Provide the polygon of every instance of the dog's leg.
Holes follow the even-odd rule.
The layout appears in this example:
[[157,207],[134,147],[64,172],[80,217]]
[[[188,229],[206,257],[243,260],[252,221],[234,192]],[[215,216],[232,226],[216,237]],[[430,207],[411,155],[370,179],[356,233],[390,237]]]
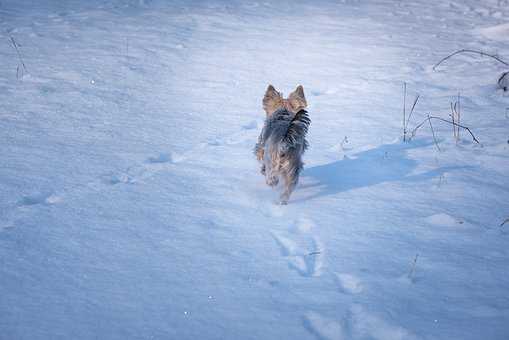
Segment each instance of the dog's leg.
[[262,164],[261,168],[260,169],[260,173],[265,176],[266,172],[266,169],[265,164]]
[[262,173],[264,173],[266,180],[266,184],[270,186],[270,187],[274,187],[278,185],[279,181],[279,165],[275,161],[274,157],[274,153],[269,152],[265,150],[263,154],[264,155],[262,169]]
[[277,173],[272,171],[266,171],[265,176],[267,185],[274,187],[278,185],[279,181],[279,177]]
[[260,173],[265,176],[266,172],[266,167],[264,163],[264,151],[262,147],[258,144],[256,146],[256,156],[258,160],[258,161],[262,162],[261,168],[260,169]]
[[270,162],[270,160],[268,163],[266,158],[262,166],[263,175],[264,173],[266,180],[266,184],[272,187],[276,187],[279,182],[279,175]]
[[255,150],[256,150],[256,156],[258,161],[263,161],[264,157],[264,151],[263,146],[259,146],[257,143]]
[[298,166],[297,168],[293,168],[288,171],[283,172],[282,176],[284,179],[284,189],[280,197],[280,204],[285,205],[287,204],[291,194],[295,188],[298,182],[299,177],[300,169]]

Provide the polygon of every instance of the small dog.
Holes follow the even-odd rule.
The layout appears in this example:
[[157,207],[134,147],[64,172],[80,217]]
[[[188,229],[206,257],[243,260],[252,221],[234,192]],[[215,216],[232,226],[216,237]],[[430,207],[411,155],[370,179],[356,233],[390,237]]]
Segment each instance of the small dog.
[[309,145],[305,138],[311,121],[305,109],[307,105],[303,88],[300,84],[286,99],[271,85],[269,85],[263,99],[263,107],[266,113],[266,120],[254,150],[257,159],[262,163],[261,172],[265,177],[268,185],[275,188],[282,177],[284,183],[284,189],[280,197],[280,204],[287,204],[290,196],[298,183],[299,175],[303,168],[302,155]]

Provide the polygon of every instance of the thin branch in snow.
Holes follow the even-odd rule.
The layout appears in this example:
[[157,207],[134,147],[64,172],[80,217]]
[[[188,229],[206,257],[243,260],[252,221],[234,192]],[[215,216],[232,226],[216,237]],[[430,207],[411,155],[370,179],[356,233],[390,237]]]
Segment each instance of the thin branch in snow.
[[[461,124],[461,100],[460,92],[458,92],[457,101],[457,108],[456,112],[457,116],[457,124]],[[458,126],[456,131],[457,137],[457,143],[460,139],[460,130]]]
[[345,148],[344,145],[349,143],[347,136],[346,135],[340,144],[340,146],[343,152],[345,152]]
[[[22,66],[25,73],[28,73],[28,71],[24,62],[21,54],[18,48],[18,45],[12,36],[10,38],[11,43],[16,51],[20,62]],[[18,65],[17,73],[17,77],[18,77],[19,71],[19,67]]]
[[500,227],[501,227],[508,222],[509,222],[509,218],[507,218],[507,219],[503,221],[500,225]]
[[410,119],[417,103],[420,97],[420,94],[417,94],[411,109],[407,122],[407,124]]
[[440,152],[441,150],[439,146],[438,142],[436,138],[433,126],[431,122],[431,120],[429,114],[428,115],[428,121],[432,132],[433,138],[433,139],[438,150]]
[[497,82],[500,88],[505,92],[505,91],[509,91],[509,70],[508,72],[504,72],[500,77]]
[[406,139],[406,125],[407,127],[406,120],[406,99],[407,87],[406,82],[404,82],[403,91],[403,140],[405,143]]
[[455,125],[456,126],[463,129],[467,130],[471,136],[473,140],[474,141],[478,144],[480,144],[479,140],[478,140],[469,128],[463,125],[448,120],[440,117],[435,116],[431,116],[427,115],[429,116],[416,126],[412,132],[411,138],[415,137],[417,130],[429,120],[434,119],[440,120],[440,121]]
[[412,279],[412,277],[414,273],[416,268],[416,264],[419,256],[419,254],[417,253],[414,259],[410,270],[408,274],[408,278],[411,279]]
[[460,124],[461,119],[460,102],[460,93],[458,93],[457,100],[453,105],[452,101],[450,104],[451,108],[451,117],[453,125],[452,124],[453,131],[453,135],[456,142],[457,143],[459,142],[460,138],[460,128],[455,124]]
[[454,56],[458,54],[464,53],[468,53],[477,54],[482,56],[486,56],[494,59],[503,64],[509,67],[509,63],[506,62],[499,58],[498,56],[491,54],[486,53],[481,51],[468,49],[461,49],[445,57],[435,64],[432,69],[435,70],[441,64],[445,61]]
[[418,93],[415,98],[409,114],[406,120],[406,125],[404,131],[405,129],[405,136],[408,130],[408,125],[417,103],[420,97],[420,96]]
[[428,118],[427,118],[420,123],[413,129],[412,134],[410,139],[414,138],[418,129],[429,119],[429,115]]
[[408,127],[410,120],[415,108],[420,96],[421,95],[417,94],[414,100],[410,111],[407,117],[407,113],[406,106],[407,88],[407,84],[408,83],[404,82],[403,87],[403,142],[407,141]]
[[455,110],[454,106],[452,102],[450,102],[451,112],[450,116],[452,120],[453,137],[456,139],[456,126],[454,125],[455,121]]

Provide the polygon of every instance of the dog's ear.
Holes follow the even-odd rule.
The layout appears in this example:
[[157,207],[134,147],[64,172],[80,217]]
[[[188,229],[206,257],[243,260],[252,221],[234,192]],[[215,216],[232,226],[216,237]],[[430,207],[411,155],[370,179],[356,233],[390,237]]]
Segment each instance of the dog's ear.
[[289,95],[288,100],[293,111],[296,113],[303,109],[307,108],[307,102],[305,98],[304,91],[302,85],[300,85]]
[[282,98],[280,93],[271,85],[269,85],[265,93],[263,100],[263,108],[266,112],[268,116],[269,115],[276,111],[276,110],[282,106]]

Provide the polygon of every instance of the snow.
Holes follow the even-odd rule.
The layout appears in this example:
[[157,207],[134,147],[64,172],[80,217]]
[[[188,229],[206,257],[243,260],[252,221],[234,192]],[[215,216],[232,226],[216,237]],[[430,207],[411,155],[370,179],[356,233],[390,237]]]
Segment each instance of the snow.
[[339,273],[341,274],[337,274],[337,276],[340,286],[345,292],[345,293],[356,294],[361,293],[363,290],[362,284],[360,280],[360,279],[353,275],[346,273]]
[[482,27],[479,31],[484,37],[492,40],[503,41],[509,41],[509,23],[504,23],[506,24],[502,24],[483,28]]
[[[508,68],[492,59],[468,54],[454,56],[432,71],[433,64],[462,47],[497,54],[507,61],[508,1],[291,1],[269,2],[239,1],[1,0],[0,11],[0,146],[0,339],[506,339],[509,332],[508,224],[500,224],[509,217],[508,95],[496,87],[497,78]],[[261,100],[268,82],[287,94],[301,83],[304,87],[312,120],[303,176],[287,207],[276,205],[278,194],[265,185],[252,151],[264,118]],[[474,144],[465,130],[456,143],[450,125],[433,121],[440,152],[427,125],[421,127],[411,142],[402,142],[402,83],[407,82],[407,105],[419,92],[420,98],[408,127],[413,128],[430,113],[448,119],[450,104],[461,93],[461,122],[470,127],[482,144]],[[26,71],[11,43],[16,40]]]

